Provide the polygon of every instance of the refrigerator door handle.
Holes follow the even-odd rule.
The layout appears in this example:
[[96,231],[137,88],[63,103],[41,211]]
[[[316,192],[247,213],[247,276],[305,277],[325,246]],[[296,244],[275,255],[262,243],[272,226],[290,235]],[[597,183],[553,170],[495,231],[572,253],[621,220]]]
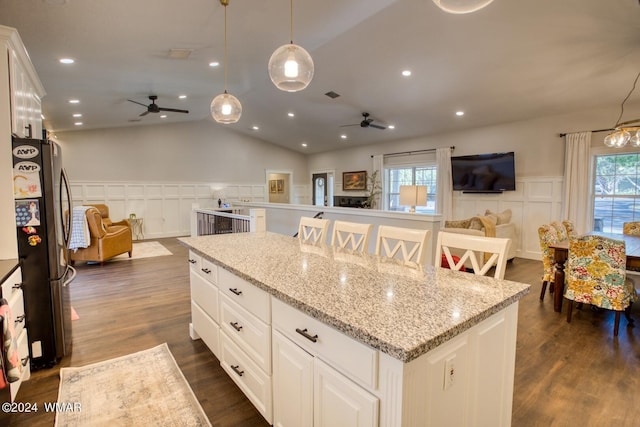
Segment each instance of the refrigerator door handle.
[[[64,185],[64,191],[66,191],[67,209],[68,217],[65,218],[64,208],[61,203],[59,204],[60,212],[60,221],[62,221],[63,239],[65,248],[68,249],[70,241],[71,233],[72,200],[70,186],[66,171],[66,170],[62,167],[60,180]],[[62,201],[63,199],[63,185],[59,185],[59,200]]]
[[76,275],[76,270],[73,266],[67,265],[67,272],[66,270],[64,277],[63,275],[62,287],[66,287],[68,285],[75,279]]

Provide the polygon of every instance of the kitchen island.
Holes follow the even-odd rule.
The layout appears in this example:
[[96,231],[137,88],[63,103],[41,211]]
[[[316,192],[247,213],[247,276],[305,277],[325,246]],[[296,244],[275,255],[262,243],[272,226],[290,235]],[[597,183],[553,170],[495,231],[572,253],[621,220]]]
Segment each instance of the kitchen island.
[[190,250],[192,305],[191,338],[202,338],[233,379],[270,423],[281,425],[427,426],[432,425],[510,425],[516,338],[518,300],[529,292],[529,285],[436,268],[411,268],[377,256],[353,253],[328,246],[305,245],[292,237],[268,232],[180,238]]

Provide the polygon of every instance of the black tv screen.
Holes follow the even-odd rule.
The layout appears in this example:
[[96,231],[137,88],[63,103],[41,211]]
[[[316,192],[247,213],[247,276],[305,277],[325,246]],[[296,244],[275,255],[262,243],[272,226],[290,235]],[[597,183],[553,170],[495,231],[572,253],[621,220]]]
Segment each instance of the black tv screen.
[[451,157],[453,190],[467,192],[490,192],[515,191],[515,169],[514,152],[506,152],[502,153],[496,153]]

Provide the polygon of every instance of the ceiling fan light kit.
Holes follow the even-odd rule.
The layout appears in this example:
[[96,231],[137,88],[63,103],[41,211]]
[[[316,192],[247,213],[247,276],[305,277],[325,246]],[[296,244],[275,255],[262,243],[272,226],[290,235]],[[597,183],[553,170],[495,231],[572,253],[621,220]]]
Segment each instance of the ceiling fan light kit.
[[444,11],[449,13],[456,14],[462,14],[471,13],[479,10],[489,5],[494,0],[432,0],[436,5]]
[[223,124],[232,124],[238,122],[242,113],[242,106],[237,98],[227,92],[227,29],[226,8],[229,4],[229,0],[220,0],[221,5],[224,6],[224,92],[213,99],[210,106],[210,111],[213,118],[216,122]]
[[639,126],[640,119],[636,119],[624,122],[620,122],[624,112],[624,104],[632,94],[640,77],[640,73],[638,73],[635,79],[631,89],[621,104],[621,110],[616,125],[614,125],[613,131],[604,138],[604,145],[611,148],[621,148],[629,145],[636,148],[640,147],[640,124]]
[[296,92],[305,89],[312,80],[314,72],[314,63],[309,53],[302,47],[293,43],[293,0],[290,1],[290,38],[291,42],[276,49],[270,58],[268,65],[269,76],[276,87],[281,90],[289,92]]

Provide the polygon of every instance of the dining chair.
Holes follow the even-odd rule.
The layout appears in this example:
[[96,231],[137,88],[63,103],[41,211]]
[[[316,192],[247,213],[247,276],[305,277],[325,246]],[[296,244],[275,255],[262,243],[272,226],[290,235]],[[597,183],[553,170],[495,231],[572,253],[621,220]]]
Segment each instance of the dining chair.
[[627,279],[625,270],[626,264],[625,241],[597,235],[586,235],[570,238],[569,243],[568,257],[565,270],[566,278],[566,288],[564,296],[569,302],[567,317],[567,322],[571,321],[572,315],[573,301],[615,311],[614,330],[614,336],[618,335],[620,315],[623,311],[629,323],[633,322],[630,316],[631,305],[637,298],[637,294],[632,282]]
[[[494,278],[503,279],[506,270],[507,254],[511,240],[506,238],[489,237],[445,232],[440,231],[438,234],[436,249],[435,265],[439,265],[443,253],[451,270],[460,270],[468,259],[472,263],[473,272],[477,275],[486,275],[489,270],[495,265]],[[450,249],[464,250],[464,252],[458,260],[454,259]]]
[[333,230],[331,242],[332,246],[349,249],[354,251],[365,252],[368,250],[370,236],[373,225],[371,224],[358,223],[335,220],[333,226]]
[[330,220],[325,219],[306,217],[304,216],[300,218],[298,233],[298,237],[301,241],[311,243],[325,243],[327,232]]
[[558,241],[563,241],[568,239],[568,232],[566,228],[561,222],[557,221],[553,221],[552,223],[551,221],[551,226],[555,228],[557,232],[558,236]]
[[430,235],[430,230],[412,229],[392,226],[380,225],[377,230],[377,234],[375,254],[384,257],[398,259],[407,263],[413,263],[421,266],[425,264],[426,260],[426,245]]
[[577,231],[575,230],[575,226],[573,222],[569,220],[563,220],[562,223],[563,225],[566,230],[568,237],[574,237],[578,235]]
[[556,228],[548,224],[544,224],[538,228],[538,234],[540,246],[542,253],[543,270],[542,285],[540,296],[540,300],[544,300],[545,292],[546,294],[547,284],[550,288],[550,292],[553,292],[553,288],[555,275],[555,267],[554,250],[549,246],[560,241],[557,230]]
[[623,225],[623,234],[629,235],[640,236],[640,222],[624,222]]

